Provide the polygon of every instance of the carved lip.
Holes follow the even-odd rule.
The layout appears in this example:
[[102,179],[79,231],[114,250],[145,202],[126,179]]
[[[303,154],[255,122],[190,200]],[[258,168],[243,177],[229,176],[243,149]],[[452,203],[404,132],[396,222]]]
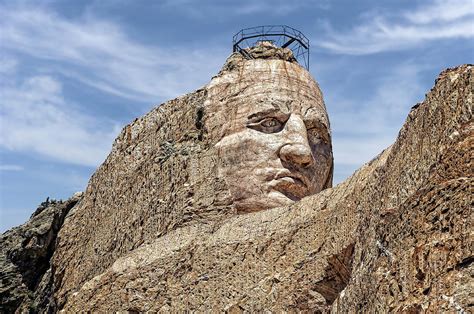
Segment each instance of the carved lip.
[[298,173],[291,172],[287,170],[285,170],[277,173],[277,174],[275,177],[275,179],[290,178],[294,180],[296,184],[304,186],[306,188],[310,187],[309,186],[307,182],[307,178],[302,175]]

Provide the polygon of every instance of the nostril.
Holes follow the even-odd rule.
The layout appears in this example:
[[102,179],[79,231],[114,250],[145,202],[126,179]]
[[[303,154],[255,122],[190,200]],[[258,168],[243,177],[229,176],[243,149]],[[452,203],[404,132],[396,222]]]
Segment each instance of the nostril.
[[291,144],[293,145],[286,145],[281,148],[279,154],[281,159],[298,167],[307,168],[311,166],[313,162],[313,160],[311,152],[308,148],[303,145],[297,145]]

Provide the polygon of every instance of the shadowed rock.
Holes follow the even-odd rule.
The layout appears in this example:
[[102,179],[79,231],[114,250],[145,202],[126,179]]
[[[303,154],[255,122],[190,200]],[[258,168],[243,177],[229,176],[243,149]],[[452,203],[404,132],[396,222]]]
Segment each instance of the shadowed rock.
[[309,74],[283,51],[264,45],[248,52],[252,59],[234,53],[216,77],[202,89],[166,103],[125,127],[115,142],[111,153],[91,179],[82,200],[68,215],[60,232],[50,274],[57,306],[66,312],[149,311],[155,312],[212,311],[249,312],[272,311],[309,312],[468,311],[472,303],[472,251],[469,245],[472,226],[472,108],[473,66],[465,65],[443,71],[424,101],[413,108],[394,143],[338,186],[332,188],[332,158],[329,122],[319,87]]
[[[124,129],[108,159],[91,181],[83,204],[67,222],[61,233],[61,244],[55,255],[59,280],[55,296],[66,312],[82,310],[99,311],[110,309],[128,311],[282,311],[375,311],[453,308],[453,302],[464,308],[468,306],[470,252],[467,245],[468,227],[456,228],[457,224],[467,224],[469,191],[472,182],[467,153],[458,150],[459,144],[472,139],[472,66],[463,66],[443,72],[425,101],[411,111],[395,143],[338,186],[280,207],[239,215],[238,189],[254,177],[256,167],[244,170],[239,165],[252,148],[252,138],[237,144],[248,135],[235,136],[227,150],[222,149],[222,141],[237,131],[249,132],[239,119],[251,116],[247,111],[254,98],[265,106],[274,94],[265,85],[286,89],[286,96],[311,97],[319,92],[304,80],[313,80],[297,65],[280,60],[246,59],[234,54],[229,60],[235,65],[226,68],[203,89],[163,105]],[[439,209],[438,220],[429,218],[433,201]],[[449,258],[434,249],[449,246]],[[313,103],[323,109],[322,97],[317,96]],[[164,198],[163,202],[148,201],[159,196]],[[261,81],[266,74],[273,79]],[[105,207],[104,196],[111,200]],[[240,181],[232,175],[240,172]],[[150,144],[150,137],[157,141],[155,145]],[[451,194],[447,199],[441,191]],[[125,196],[115,190],[120,187]]]
[[50,267],[50,260],[56,247],[56,238],[66,215],[77,203],[83,195],[80,192],[65,202],[46,199],[33,214],[28,222],[18,227],[11,229],[0,236],[0,278],[1,282],[0,291],[0,310],[7,312],[13,312],[18,309],[22,311],[33,310],[31,311],[45,310],[51,306],[54,307],[54,301],[52,297],[52,281]]

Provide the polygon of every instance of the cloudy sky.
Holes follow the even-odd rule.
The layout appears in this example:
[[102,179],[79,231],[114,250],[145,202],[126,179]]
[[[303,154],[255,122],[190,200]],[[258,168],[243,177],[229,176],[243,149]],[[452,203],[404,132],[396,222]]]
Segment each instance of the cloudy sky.
[[5,1],[0,1],[0,232],[25,221],[46,197],[65,199],[77,191],[84,190],[89,178],[111,149],[112,142],[123,126],[160,103],[196,89],[205,84],[216,74],[231,51],[232,35],[242,28],[267,24],[285,24],[301,30],[311,42],[310,71],[321,85],[331,120],[335,155],[335,181],[339,183],[393,142],[410,108],[424,98],[441,70],[464,63],[474,63],[474,0],[393,0],[389,1],[349,0],[238,0],[163,0]]

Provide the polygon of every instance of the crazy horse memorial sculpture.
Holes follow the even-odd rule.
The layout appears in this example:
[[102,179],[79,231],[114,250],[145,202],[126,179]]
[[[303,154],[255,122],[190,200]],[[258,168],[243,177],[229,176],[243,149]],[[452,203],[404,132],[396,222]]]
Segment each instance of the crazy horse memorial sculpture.
[[42,311],[85,312],[157,312],[335,312],[470,312],[473,306],[472,225],[473,157],[472,114],[473,66],[465,65],[443,71],[425,100],[412,108],[395,142],[339,185],[332,187],[333,158],[329,120],[319,86],[306,69],[298,63],[291,50],[263,41],[229,57],[220,72],[203,88],[165,103],[125,127],[114,143],[111,153],[92,177],[84,194],[67,214],[57,237],[49,269],[35,287],[43,287],[38,301],[38,288],[32,288],[29,295],[18,301],[18,312],[41,303]]

